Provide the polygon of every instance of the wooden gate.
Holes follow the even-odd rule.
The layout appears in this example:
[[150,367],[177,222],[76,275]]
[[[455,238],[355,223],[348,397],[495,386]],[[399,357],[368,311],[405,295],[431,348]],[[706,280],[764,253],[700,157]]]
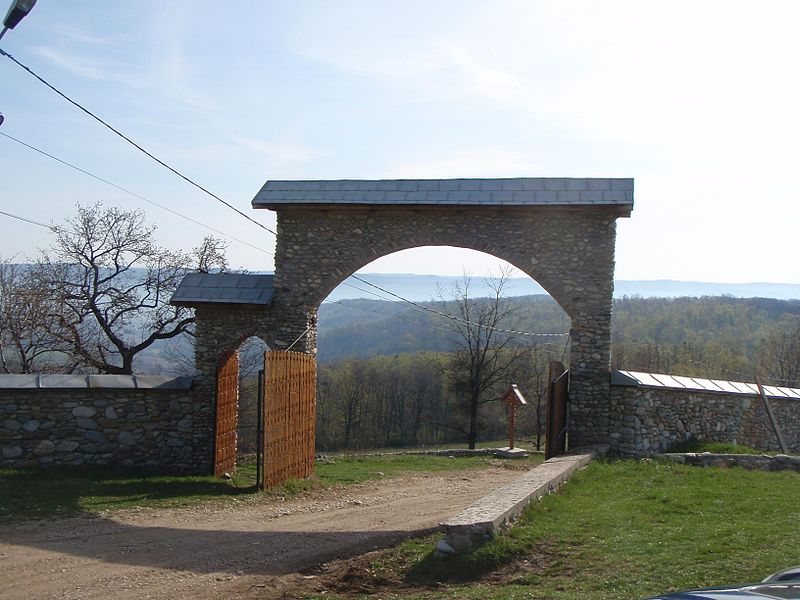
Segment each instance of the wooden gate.
[[262,483],[265,488],[278,485],[290,478],[302,478],[310,476],[314,470],[316,414],[316,362],[314,357],[304,353],[285,351],[270,351],[265,354],[263,445],[264,454]]
[[566,450],[569,373],[560,362],[554,361],[550,363],[547,405],[546,448],[545,455],[546,459],[563,454]]
[[234,351],[217,372],[217,378],[214,475],[219,478],[226,473],[233,473],[236,466],[239,381],[239,370],[238,351]]

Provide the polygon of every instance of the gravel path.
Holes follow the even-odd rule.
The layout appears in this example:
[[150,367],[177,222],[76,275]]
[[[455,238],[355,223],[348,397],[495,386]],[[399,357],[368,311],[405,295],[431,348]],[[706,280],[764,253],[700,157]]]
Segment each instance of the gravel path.
[[0,597],[6,600],[41,598],[78,599],[123,598],[291,598],[292,581],[303,577],[302,570],[335,558],[345,558],[394,544],[406,537],[425,532],[496,487],[519,477],[519,471],[495,467],[481,470],[409,475],[321,492],[311,498],[235,502],[221,506],[199,506],[187,509],[145,509],[117,511],[96,517],[83,517],[0,526]]

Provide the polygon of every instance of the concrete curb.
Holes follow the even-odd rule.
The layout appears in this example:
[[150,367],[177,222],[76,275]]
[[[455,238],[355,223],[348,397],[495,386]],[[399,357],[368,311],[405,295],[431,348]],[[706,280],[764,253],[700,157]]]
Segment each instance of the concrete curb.
[[464,510],[441,524],[445,532],[445,538],[437,544],[437,550],[443,553],[460,553],[465,552],[491,538],[500,527],[516,520],[523,511],[534,499],[539,500],[545,495],[554,491],[576,471],[585,466],[597,456],[606,453],[609,447],[604,445],[577,449],[567,454],[553,458],[535,467],[513,482],[496,490],[480,499]]
[[705,467],[741,467],[746,469],[771,471],[790,470],[800,472],[800,456],[780,454],[774,456],[766,455],[732,454],[717,454],[706,452],[702,453],[665,453],[658,456],[680,463]]

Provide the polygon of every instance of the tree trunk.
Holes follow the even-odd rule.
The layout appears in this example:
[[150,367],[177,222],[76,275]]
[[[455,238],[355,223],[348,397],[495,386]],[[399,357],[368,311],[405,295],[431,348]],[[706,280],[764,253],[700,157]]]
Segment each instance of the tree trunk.
[[468,435],[468,449],[475,450],[477,438],[478,414],[478,397],[474,397],[470,399],[470,419]]

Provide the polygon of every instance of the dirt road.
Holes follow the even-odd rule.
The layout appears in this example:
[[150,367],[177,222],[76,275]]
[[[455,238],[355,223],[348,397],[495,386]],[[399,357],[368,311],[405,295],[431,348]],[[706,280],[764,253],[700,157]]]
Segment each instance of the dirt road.
[[498,467],[483,470],[411,475],[322,492],[311,498],[249,501],[212,507],[205,506],[182,509],[146,509],[118,511],[97,517],[84,517],[0,526],[0,595],[4,600],[57,598],[61,599],[152,598],[292,598],[292,582],[303,578],[302,571],[324,561],[358,555],[373,549],[389,546],[406,537],[421,534],[492,489],[520,475],[518,471]]

